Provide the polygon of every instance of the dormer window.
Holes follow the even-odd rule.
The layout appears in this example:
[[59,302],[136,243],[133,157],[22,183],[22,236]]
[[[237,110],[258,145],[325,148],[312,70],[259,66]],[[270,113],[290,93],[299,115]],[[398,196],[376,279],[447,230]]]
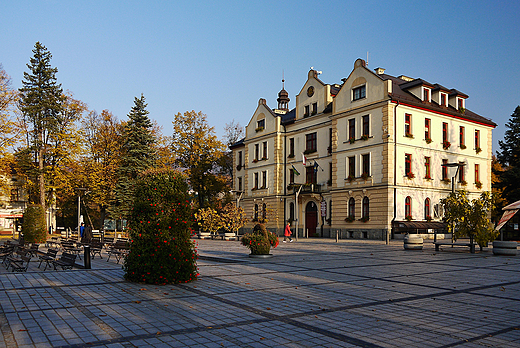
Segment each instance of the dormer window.
[[443,93],[440,93],[440,105],[443,106],[447,106],[447,94]]
[[366,85],[363,85],[352,89],[352,99],[353,101],[361,99],[366,97]]
[[310,106],[308,105],[307,104],[304,108],[304,115],[302,116],[307,117],[310,115]]
[[465,106],[464,99],[462,98],[457,98],[457,106],[458,110],[461,110],[465,108]]
[[423,101],[428,102],[432,101],[430,99],[430,89],[427,88],[423,88]]
[[312,106],[312,110],[311,115],[316,115],[317,113],[317,103],[313,103]]

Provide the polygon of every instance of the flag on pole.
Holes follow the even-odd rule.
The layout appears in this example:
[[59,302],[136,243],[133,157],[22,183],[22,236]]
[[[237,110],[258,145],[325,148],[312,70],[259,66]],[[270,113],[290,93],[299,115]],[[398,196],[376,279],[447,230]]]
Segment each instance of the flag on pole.
[[300,174],[294,166],[295,165],[290,165],[292,166],[292,170],[294,174],[298,176],[299,174],[300,176]]
[[302,151],[302,162],[305,167],[306,165],[307,160],[306,157]]

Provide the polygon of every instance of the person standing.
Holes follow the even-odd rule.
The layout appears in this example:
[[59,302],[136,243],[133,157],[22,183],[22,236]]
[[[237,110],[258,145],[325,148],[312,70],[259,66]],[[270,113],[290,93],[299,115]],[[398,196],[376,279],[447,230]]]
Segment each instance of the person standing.
[[289,242],[293,242],[293,238],[292,240],[291,235],[292,234],[290,226],[290,222],[287,222],[287,224],[285,228],[284,234],[284,238],[283,242],[286,243],[286,240],[288,237],[289,241]]
[[80,238],[83,238],[84,231],[85,227],[83,221],[80,226],[80,232],[79,230],[80,234]]

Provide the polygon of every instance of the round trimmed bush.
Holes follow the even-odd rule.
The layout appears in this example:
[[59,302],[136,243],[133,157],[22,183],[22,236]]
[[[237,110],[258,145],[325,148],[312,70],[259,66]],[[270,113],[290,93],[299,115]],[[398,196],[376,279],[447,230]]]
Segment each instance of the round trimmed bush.
[[45,243],[47,238],[47,234],[44,208],[40,205],[33,205],[28,207],[25,211],[23,215],[22,231],[24,236],[24,241],[28,243]]
[[191,240],[193,218],[188,193],[188,187],[185,176],[176,171],[165,169],[154,169],[145,172],[140,176],[136,184],[134,206],[129,220],[130,246],[130,251],[124,262],[125,278],[130,281],[154,284],[167,284],[193,281],[198,277],[196,263],[197,256],[194,244]]

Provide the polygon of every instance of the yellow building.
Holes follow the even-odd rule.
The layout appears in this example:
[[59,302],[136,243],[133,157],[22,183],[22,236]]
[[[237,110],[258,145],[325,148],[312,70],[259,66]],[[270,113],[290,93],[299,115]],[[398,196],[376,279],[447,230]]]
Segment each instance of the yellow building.
[[[326,84],[319,79],[319,73],[313,69],[309,71],[307,80],[296,97],[296,107],[289,110],[289,95],[283,88],[279,93],[277,108],[271,109],[262,98],[246,128],[246,137],[232,146],[234,162],[234,186],[239,204],[255,220],[268,211],[267,227],[281,235],[286,221],[291,221],[293,230],[298,229],[298,237],[322,237],[361,238],[384,240],[390,236],[400,238],[404,232],[421,233],[427,238],[435,231],[443,232],[442,213],[439,201],[454,189],[467,189],[472,197],[491,190],[492,131],[496,124],[466,108],[467,94],[419,79],[402,76],[396,77],[386,74],[384,69],[369,70],[364,60],[358,58],[350,75],[339,84]],[[254,226],[252,221],[247,228]]]

